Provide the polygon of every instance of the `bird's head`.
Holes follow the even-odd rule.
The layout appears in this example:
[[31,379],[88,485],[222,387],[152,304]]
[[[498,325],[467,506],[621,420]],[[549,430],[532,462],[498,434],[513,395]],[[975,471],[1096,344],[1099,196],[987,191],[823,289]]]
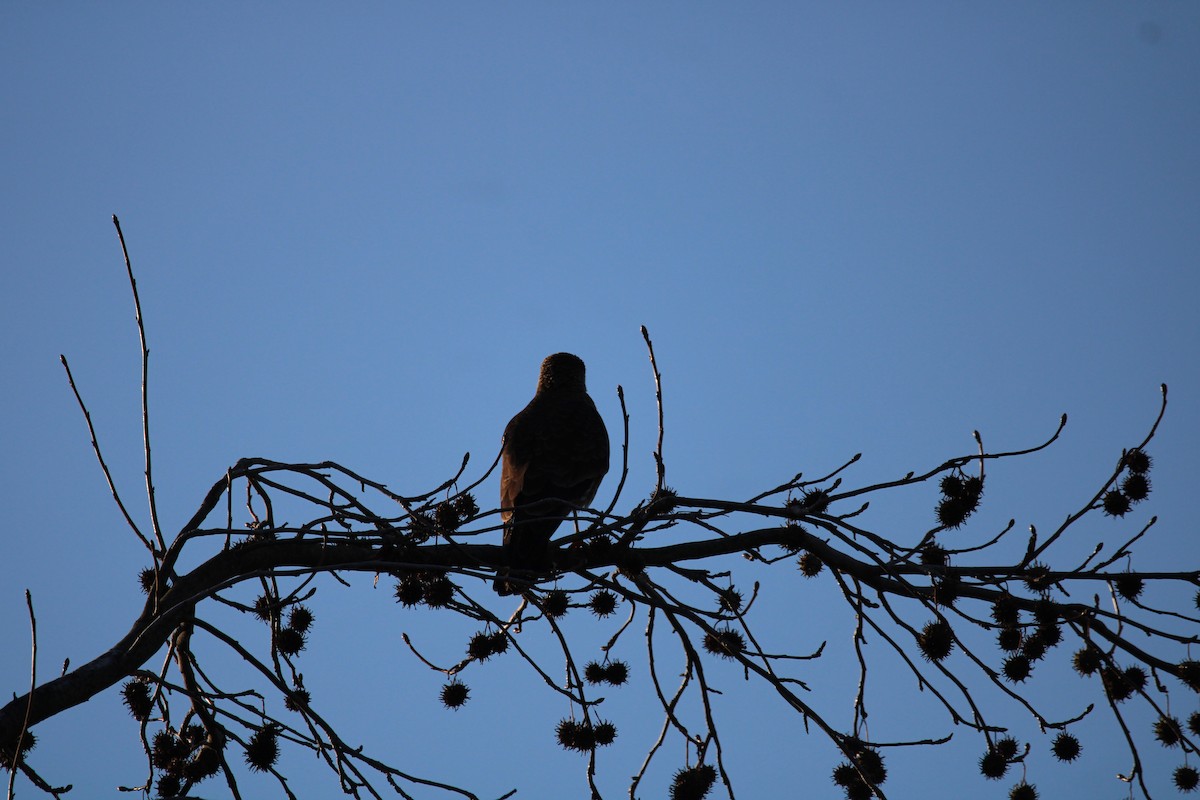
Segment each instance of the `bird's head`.
[[545,358],[542,363],[539,378],[537,392],[549,390],[586,391],[584,362],[578,357],[569,353],[555,353]]

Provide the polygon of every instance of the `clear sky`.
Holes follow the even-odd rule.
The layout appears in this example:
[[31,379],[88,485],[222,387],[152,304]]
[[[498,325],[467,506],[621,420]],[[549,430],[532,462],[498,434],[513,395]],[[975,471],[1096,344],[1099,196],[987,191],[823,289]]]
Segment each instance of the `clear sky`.
[[[226,467],[242,456],[341,463],[407,494],[437,486],[470,450],[474,476],[493,459],[504,423],[531,395],[541,357],[565,349],[586,359],[592,392],[612,431],[620,430],[615,386],[624,385],[633,421],[627,507],[653,487],[654,395],[638,325],[650,327],[664,376],[668,481],[686,495],[737,499],[865,453],[846,479],[852,486],[893,478],[971,450],[973,428],[996,450],[1028,446],[1050,433],[1064,410],[1072,420],[1054,451],[994,469],[980,520],[960,536],[983,542],[1010,518],[1049,529],[1085,501],[1152,421],[1164,381],[1172,401],[1156,445],[1153,497],[1123,522],[1090,525],[1060,558],[1127,537],[1155,513],[1160,521],[1131,564],[1138,569],[1195,569],[1195,454],[1199,452],[1200,6],[1192,2],[866,3],[61,4],[6,2],[0,9],[0,174],[3,496],[9,520],[0,559],[0,686],[6,694],[29,684],[25,588],[38,609],[41,676],[90,659],[124,635],[139,606],[142,554],[109,498],[57,358],[68,355],[126,498],[137,498],[141,466],[136,329],[110,214],[120,214],[132,252],[151,340],[151,391],[159,506],[167,528],[180,526]],[[455,715],[438,708],[439,680],[398,644],[401,631],[450,661],[468,635],[428,612],[405,612],[361,580],[351,591],[323,583],[304,671],[347,736],[408,769],[495,797],[516,786],[528,798],[584,796],[583,761],[552,745],[553,724],[568,710],[513,660],[472,672],[473,701]],[[729,669],[715,668],[737,796],[835,798],[833,749]],[[982,742],[951,723],[883,654],[872,684],[878,738],[956,734],[955,744],[935,752],[889,753],[891,796],[1004,797],[1012,780],[986,784],[974,769]],[[829,656],[798,669],[833,724],[850,724],[849,634],[834,596],[790,571],[768,574],[759,627],[774,648],[808,652],[829,637]],[[145,779],[135,728],[112,692],[41,727],[36,764],[89,798]],[[1112,773],[1130,766],[1102,708],[1077,767],[1057,765],[1027,714],[995,696],[999,716],[1038,752],[1026,775],[1049,797],[1126,797]],[[617,798],[659,727],[643,683],[609,701],[622,737],[600,757],[606,792]],[[881,504],[870,524],[912,542],[932,523],[933,487]],[[1033,690],[1053,717],[1071,717],[1100,695],[1067,673],[1064,651]],[[284,757],[305,797],[333,797],[337,784],[308,757]],[[1141,722],[1151,786],[1165,796],[1180,755],[1153,747]],[[657,798],[685,754],[676,745],[642,793]],[[613,626],[578,623],[581,637],[602,642]],[[495,504],[495,479],[482,487],[481,504]],[[1185,716],[1197,703],[1174,693]]]

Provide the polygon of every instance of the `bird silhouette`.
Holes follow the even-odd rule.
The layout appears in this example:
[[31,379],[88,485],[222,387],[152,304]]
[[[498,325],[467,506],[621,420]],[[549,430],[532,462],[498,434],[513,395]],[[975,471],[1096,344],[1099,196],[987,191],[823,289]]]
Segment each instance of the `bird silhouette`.
[[562,521],[578,508],[589,505],[609,467],[609,439],[605,425],[586,389],[584,361],[570,353],[556,353],[543,359],[534,398],[506,425],[503,442],[500,498],[504,528],[503,544],[509,567],[500,569],[494,589],[503,596],[519,591],[508,578],[511,574],[527,577],[548,567],[549,540]]

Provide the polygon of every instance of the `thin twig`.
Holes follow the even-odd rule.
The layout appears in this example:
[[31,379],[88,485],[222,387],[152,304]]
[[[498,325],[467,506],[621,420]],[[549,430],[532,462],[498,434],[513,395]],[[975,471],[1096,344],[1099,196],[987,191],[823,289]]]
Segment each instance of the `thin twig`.
[[651,339],[647,327],[643,325],[640,329],[647,347],[655,383],[655,392],[658,417],[658,431],[656,447],[654,453],[657,474],[655,495],[661,494],[665,485],[665,464],[663,456],[664,427],[664,417],[661,375],[658,368]]
[[89,411],[82,397],[74,379],[66,356],[60,354],[60,360],[66,373],[70,387],[82,412],[88,429],[92,447],[100,465],[111,494],[127,524],[151,554],[157,555],[154,546],[142,532],[129,513],[121,499],[103,455]]
[[25,595],[31,628],[31,674],[30,689],[23,722],[13,750],[13,762],[10,766],[10,774],[7,791],[7,797],[11,800],[14,796],[14,786],[17,769],[22,763],[25,738],[28,733],[35,689],[37,684],[37,631],[36,618],[32,603],[32,596],[30,590],[26,589]]
[[114,213],[112,220],[117,232],[126,268],[135,308],[135,318],[138,331],[141,354],[141,395],[145,483],[154,538],[160,553],[166,550],[165,540],[160,526],[156,503],[151,454],[150,425],[148,394],[148,368],[149,352],[139,295],[128,251],[118,217]]

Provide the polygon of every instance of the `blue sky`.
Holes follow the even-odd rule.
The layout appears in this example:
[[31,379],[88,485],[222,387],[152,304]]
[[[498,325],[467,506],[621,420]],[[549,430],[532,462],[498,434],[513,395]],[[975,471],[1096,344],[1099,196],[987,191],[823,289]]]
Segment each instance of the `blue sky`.
[[[110,214],[119,213],[132,251],[151,341],[151,391],[159,506],[167,528],[180,526],[224,468],[243,456],[339,462],[407,494],[437,486],[470,451],[474,475],[493,459],[505,421],[529,399],[541,357],[565,349],[586,359],[591,390],[612,431],[620,430],[615,386],[624,385],[632,417],[628,505],[653,487],[654,395],[638,325],[650,327],[665,378],[667,480],[684,494],[735,499],[865,453],[845,479],[854,486],[893,478],[970,450],[973,428],[996,450],[1032,445],[1070,413],[1064,440],[1049,453],[995,468],[979,523],[961,534],[983,541],[1009,519],[1050,529],[1085,500],[1153,420],[1162,381],[1172,401],[1159,435],[1152,500],[1123,523],[1094,523],[1063,547],[1063,563],[1161,518],[1132,564],[1139,569],[1195,568],[1193,458],[1199,449],[1200,7],[1178,2],[847,4],[324,4],[5,4],[0,14],[3,271],[2,479],[10,524],[0,570],[1,685],[16,692],[28,685],[26,587],[39,610],[41,674],[88,660],[122,636],[139,605],[141,555],[108,496],[57,358],[69,357],[123,493],[136,499],[141,467],[136,329]],[[353,592],[324,584],[304,672],[327,688],[348,735],[409,768],[495,797],[516,786],[528,797],[583,795],[583,763],[551,745],[551,729],[566,710],[513,662],[475,670],[473,702],[455,715],[437,708],[438,680],[397,643],[402,629],[432,650],[457,655],[464,636],[428,613],[405,613],[361,580]],[[721,715],[739,797],[779,796],[781,786],[832,799],[833,749],[728,669]],[[41,727],[37,758],[48,776],[92,797],[144,778],[134,727],[112,692]],[[839,650],[802,671],[832,723],[848,725],[853,687],[845,685],[849,633],[834,595],[781,570],[768,576],[760,627],[779,648]],[[949,749],[889,757],[891,795],[1005,797],[1010,781],[987,785],[974,773],[981,742],[960,729]],[[1125,796],[1112,776],[1128,759],[1098,725],[1077,768],[1035,759],[1026,775],[1049,796]],[[880,653],[875,721],[884,739],[921,717],[925,736],[952,732],[949,722]],[[616,797],[660,724],[636,688],[609,701],[623,735],[600,762]],[[933,487],[872,505],[876,528],[914,542],[932,521]],[[1079,680],[1048,668],[1035,691],[1062,718],[1086,704]],[[1145,745],[1151,785],[1164,795],[1179,757]],[[308,759],[292,758],[297,784],[331,797],[336,785]],[[1045,740],[1018,707],[999,714],[1044,754]],[[657,797],[684,753],[677,746],[643,794]],[[579,636],[603,642],[611,629],[579,623]],[[494,503],[495,479],[481,490],[481,504]]]

